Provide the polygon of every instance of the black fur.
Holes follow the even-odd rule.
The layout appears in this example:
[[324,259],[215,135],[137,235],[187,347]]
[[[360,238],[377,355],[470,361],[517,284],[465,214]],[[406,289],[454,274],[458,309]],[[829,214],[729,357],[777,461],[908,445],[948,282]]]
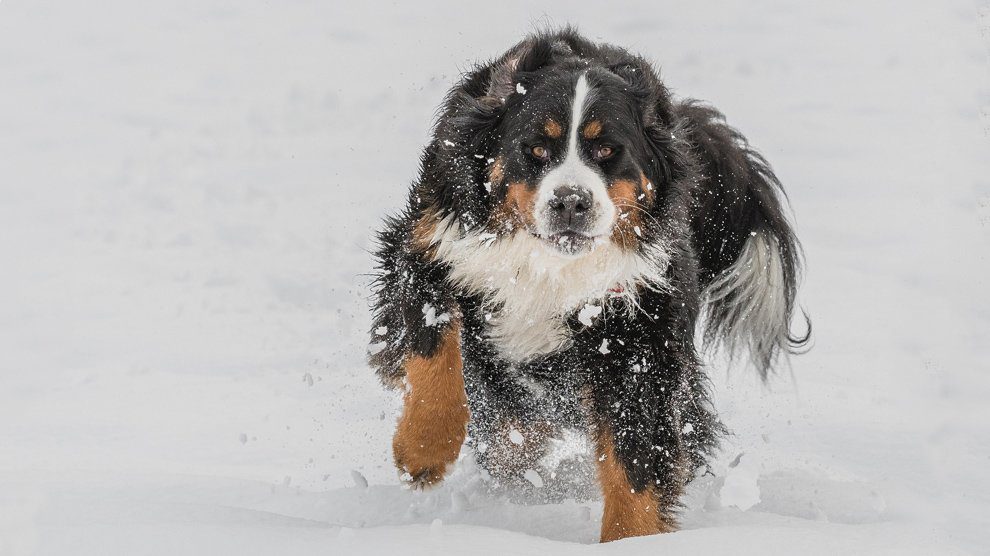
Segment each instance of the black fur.
[[[570,30],[531,36],[494,61],[475,68],[448,95],[403,213],[386,221],[379,235],[378,275],[374,285],[374,317],[371,362],[386,385],[397,385],[403,377],[402,360],[410,354],[431,356],[451,322],[460,321],[465,378],[471,413],[471,438],[483,443],[500,422],[550,420],[565,425],[604,428],[615,432],[616,450],[635,489],[653,485],[674,496],[710,456],[723,429],[709,405],[704,370],[694,341],[707,286],[735,263],[752,231],[771,235],[780,247],[788,320],[792,312],[799,270],[800,249],[785,215],[781,186],[764,158],[751,149],[739,133],[725,125],[720,113],[695,101],[674,101],[648,62],[619,48],[594,44]],[[545,103],[566,103],[578,71],[587,71],[588,79],[611,101],[601,114],[622,144],[622,151],[601,165],[601,172],[613,179],[645,175],[657,191],[652,205],[643,207],[643,229],[638,249],[647,257],[652,246],[662,244],[671,257],[664,287],[643,283],[638,292],[638,309],[630,314],[620,299],[606,296],[602,301],[603,315],[588,327],[579,322],[576,308],[566,321],[573,340],[568,347],[518,363],[505,360],[487,334],[487,307],[481,294],[457,288],[447,280],[451,267],[412,242],[414,226],[425,214],[454,215],[462,228],[505,234],[492,215],[507,193],[503,187],[485,190],[492,158],[503,157],[505,174],[518,181],[532,182],[543,170],[524,154],[541,113],[560,109],[549,104],[535,105],[515,89],[544,90]],[[719,304],[708,307],[707,337],[716,342],[724,328]],[[779,351],[793,346],[775,344],[770,352],[753,355],[763,373]],[[599,352],[604,340],[608,340],[608,354]]]

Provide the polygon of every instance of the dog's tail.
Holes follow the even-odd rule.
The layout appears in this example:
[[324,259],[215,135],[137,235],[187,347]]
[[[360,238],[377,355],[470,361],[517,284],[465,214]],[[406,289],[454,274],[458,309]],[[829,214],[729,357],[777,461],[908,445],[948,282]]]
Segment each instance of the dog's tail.
[[811,333],[810,319],[803,313],[807,329],[803,336],[792,335],[790,328],[802,263],[801,248],[785,212],[786,197],[780,183],[764,157],[749,146],[745,137],[725,123],[723,115],[711,107],[688,99],[677,105],[677,113],[686,123],[687,135],[704,177],[697,190],[692,225],[705,299],[704,344],[709,350],[721,345],[732,358],[745,349],[764,382],[779,353],[795,353],[808,344]]

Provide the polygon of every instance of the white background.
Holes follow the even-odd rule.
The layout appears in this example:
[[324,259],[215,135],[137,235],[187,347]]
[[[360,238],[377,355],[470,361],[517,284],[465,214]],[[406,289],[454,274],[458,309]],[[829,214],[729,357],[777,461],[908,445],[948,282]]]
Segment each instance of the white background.
[[[301,1],[57,2],[4,0],[0,13],[0,554],[111,554],[580,553],[978,553],[990,550],[990,283],[990,36],[987,5],[975,2],[729,2],[394,3]],[[399,487],[388,448],[400,400],[381,390],[366,363],[371,235],[385,213],[400,207],[443,94],[472,61],[494,57],[534,28],[570,22],[594,39],[623,45],[654,59],[674,92],[712,101],[769,157],[789,192],[809,264],[800,300],[815,320],[815,346],[764,390],[751,375],[711,365],[717,406],[732,435],[709,475],[692,487],[680,533],[596,547],[600,503],[514,504],[486,492],[468,457],[444,488],[415,494]]]

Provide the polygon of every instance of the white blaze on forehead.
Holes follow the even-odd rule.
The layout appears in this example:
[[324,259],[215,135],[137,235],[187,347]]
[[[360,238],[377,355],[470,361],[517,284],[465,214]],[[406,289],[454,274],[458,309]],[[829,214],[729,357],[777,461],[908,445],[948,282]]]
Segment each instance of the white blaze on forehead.
[[577,155],[578,151],[577,140],[579,127],[583,117],[584,110],[590,95],[590,88],[587,81],[586,74],[582,73],[579,78],[575,87],[574,97],[571,109],[571,116],[569,125],[568,142],[568,159],[572,154]]
[[576,83],[572,102],[568,133],[567,151],[562,162],[546,174],[540,182],[536,203],[536,216],[537,232],[544,236],[549,235],[544,222],[547,204],[553,197],[553,193],[558,187],[569,185],[586,189],[592,194],[594,202],[593,212],[595,225],[588,232],[594,236],[606,236],[610,233],[615,221],[615,207],[608,195],[605,181],[599,172],[590,166],[580,157],[579,132],[584,113],[594,94],[594,90],[590,87],[585,73],[581,73]]

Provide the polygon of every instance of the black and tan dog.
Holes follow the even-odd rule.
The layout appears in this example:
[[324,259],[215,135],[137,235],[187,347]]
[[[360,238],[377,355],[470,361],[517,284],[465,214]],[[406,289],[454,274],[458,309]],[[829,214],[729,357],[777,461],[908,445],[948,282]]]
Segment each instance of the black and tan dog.
[[747,350],[764,378],[778,355],[806,342],[789,334],[799,267],[799,247],[783,210],[783,191],[768,164],[714,109],[694,101],[673,99],[648,61],[619,48],[591,43],[571,30],[530,36],[499,58],[468,73],[449,94],[403,213],[387,220],[380,234],[371,361],[385,385],[405,389],[405,405],[393,442],[395,461],[404,479],[419,487],[440,482],[455,460],[468,433],[480,463],[495,476],[519,474],[541,457],[546,440],[564,427],[584,427],[593,438],[604,505],[601,541],[674,530],[680,493],[714,449],[722,427],[710,406],[695,337],[696,327],[707,344]]

